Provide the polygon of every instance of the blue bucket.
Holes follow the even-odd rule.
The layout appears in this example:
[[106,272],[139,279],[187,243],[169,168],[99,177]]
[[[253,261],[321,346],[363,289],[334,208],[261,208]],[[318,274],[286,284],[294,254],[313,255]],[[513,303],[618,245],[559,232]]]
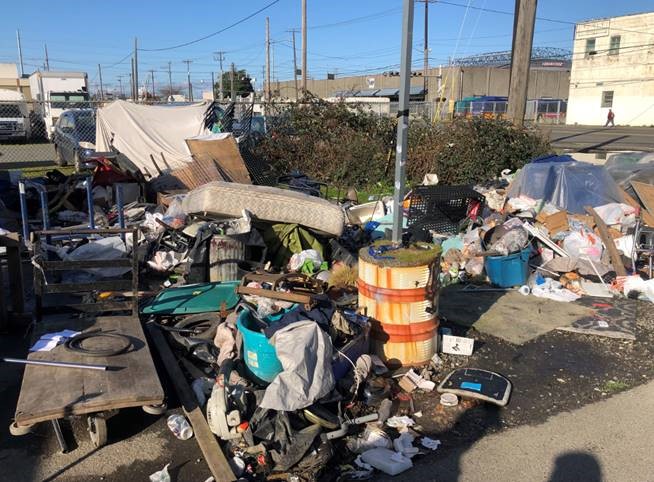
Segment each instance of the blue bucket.
[[516,286],[524,285],[527,281],[529,273],[529,267],[528,265],[530,253],[530,246],[521,251],[507,256],[490,256],[485,258],[484,264],[486,272],[492,284],[497,286],[506,288]]
[[265,382],[270,383],[283,369],[283,368],[276,354],[275,347],[270,344],[267,337],[261,332],[252,317],[250,310],[246,308],[238,315],[237,322],[238,330],[242,333],[243,341],[243,356],[247,367],[256,377]]

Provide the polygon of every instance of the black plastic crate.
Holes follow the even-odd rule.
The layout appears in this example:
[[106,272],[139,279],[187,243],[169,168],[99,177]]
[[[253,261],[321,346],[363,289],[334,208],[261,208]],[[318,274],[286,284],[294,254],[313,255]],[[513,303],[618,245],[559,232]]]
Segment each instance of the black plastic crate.
[[410,196],[408,219],[408,226],[411,232],[421,231],[425,233],[432,231],[439,233],[447,233],[454,234],[458,232],[463,221],[467,219],[472,208],[479,204],[479,208],[476,212],[481,213],[485,200],[484,196],[467,185],[445,186],[437,185],[435,186],[419,186],[413,189]]

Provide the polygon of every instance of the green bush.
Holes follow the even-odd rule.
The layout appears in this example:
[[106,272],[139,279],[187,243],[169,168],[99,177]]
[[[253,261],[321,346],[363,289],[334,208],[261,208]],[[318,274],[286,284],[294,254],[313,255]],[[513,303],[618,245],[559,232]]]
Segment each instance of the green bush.
[[[268,163],[274,172],[281,174],[297,169],[312,177],[339,186],[353,186],[365,188],[378,183],[391,184],[394,173],[396,119],[367,112],[362,106],[311,99],[305,104],[267,105],[268,113],[272,112],[273,127],[258,145],[255,152]],[[550,152],[549,144],[535,129],[519,128],[506,121],[477,118],[456,120],[450,123],[434,124],[422,118],[414,118],[410,123],[407,174],[410,183],[420,182],[426,173],[436,173],[443,184],[458,184],[483,182],[497,177],[503,169],[518,169],[532,158]]]

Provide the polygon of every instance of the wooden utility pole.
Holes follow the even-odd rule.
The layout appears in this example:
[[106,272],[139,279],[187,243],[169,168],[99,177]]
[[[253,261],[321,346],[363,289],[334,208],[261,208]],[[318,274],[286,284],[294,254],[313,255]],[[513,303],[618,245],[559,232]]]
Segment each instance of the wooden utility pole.
[[19,58],[20,72],[21,78],[24,74],[24,68],[22,50],[20,32],[17,28],[16,32],[17,40],[17,45]]
[[151,75],[152,87],[152,98],[154,101],[155,95],[155,81],[154,72],[155,72],[152,68],[150,71]]
[[266,63],[265,70],[266,68],[265,79],[264,96],[266,101],[270,101],[271,99],[270,69],[270,30],[269,17],[266,17]]
[[187,67],[187,81],[188,95],[188,99],[191,103],[193,100],[193,92],[190,74],[190,65],[192,62],[192,60],[184,60],[181,62],[186,63]]
[[214,53],[214,60],[218,61],[220,66],[219,89],[219,99],[222,100],[224,99],[223,82],[224,71],[223,70],[223,62],[225,58],[225,51],[218,51]]
[[136,101],[135,89],[134,80],[134,57],[132,57],[131,60],[130,84],[130,91],[131,97],[133,101]]
[[104,93],[103,86],[102,73],[101,66],[99,63],[98,66],[99,81],[100,87],[100,100],[103,101],[104,101]]
[[137,37],[135,37],[134,40],[134,75],[135,97],[135,101],[138,101],[138,91],[139,85],[138,70],[138,52]]
[[290,29],[289,32],[292,33],[292,41],[293,55],[294,77],[295,98],[297,102],[299,97],[298,90],[297,64],[296,49],[296,39],[295,35],[297,31],[296,29]]
[[429,55],[428,38],[428,10],[429,0],[424,1],[425,6],[424,13],[424,52],[423,81],[423,88],[426,101],[426,99],[428,84]]
[[213,70],[211,73],[212,97],[212,101],[216,99],[215,79],[215,78]]
[[44,44],[45,60],[45,70],[48,71],[50,70],[49,59],[47,44]]
[[236,98],[235,81],[235,66],[233,62],[231,63],[230,76],[230,87],[231,95],[230,93],[231,101],[235,103]]
[[124,94],[122,82],[122,75],[118,75],[117,78],[117,79],[119,83],[119,88],[120,98],[124,99],[125,95]]
[[512,53],[507,116],[515,125],[523,125],[526,107],[528,88],[529,72],[535,20],[537,7],[537,0],[516,0],[516,10],[515,30]]
[[170,60],[168,63],[168,68],[169,88],[169,96],[171,96],[173,95],[172,76],[172,72],[171,67],[172,63]]
[[307,95],[307,0],[301,0],[302,18],[302,83],[302,87],[303,95]]

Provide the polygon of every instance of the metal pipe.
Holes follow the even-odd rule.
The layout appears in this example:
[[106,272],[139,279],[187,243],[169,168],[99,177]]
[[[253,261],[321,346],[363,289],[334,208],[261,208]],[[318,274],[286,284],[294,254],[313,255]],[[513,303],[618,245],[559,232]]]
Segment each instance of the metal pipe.
[[47,193],[44,187],[43,189],[38,189],[42,213],[43,227],[44,230],[48,230],[50,228],[49,221],[49,215],[48,204]]
[[19,182],[19,196],[21,212],[21,217],[23,237],[23,241],[26,245],[29,241],[29,231],[28,216],[26,202],[26,193],[25,195],[26,188],[25,184],[21,179]]
[[88,176],[84,182],[85,184],[87,195],[87,203],[89,215],[89,221],[88,223],[89,229],[95,229],[94,216],[93,198],[92,191],[92,177]]
[[35,365],[56,367],[69,368],[88,369],[95,370],[106,371],[108,367],[104,365],[85,364],[77,363],[64,362],[48,361],[42,361],[21,359],[11,358],[3,358],[4,362],[21,364],[30,365]]

